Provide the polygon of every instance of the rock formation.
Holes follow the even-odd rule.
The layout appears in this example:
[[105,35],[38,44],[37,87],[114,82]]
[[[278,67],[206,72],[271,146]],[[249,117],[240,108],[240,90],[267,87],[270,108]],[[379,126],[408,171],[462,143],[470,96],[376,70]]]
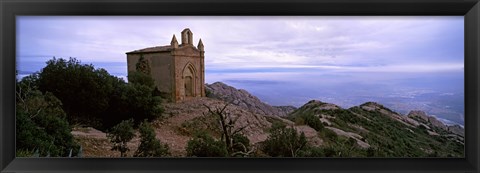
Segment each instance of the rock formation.
[[279,107],[274,107],[263,102],[255,96],[251,94],[245,90],[241,89],[237,89],[233,87],[227,85],[221,82],[216,82],[212,84],[206,84],[206,88],[207,92],[210,92],[210,95],[206,95],[213,98],[217,98],[241,107],[245,108],[251,112],[269,116],[281,116],[281,117],[285,116],[292,111],[293,106]]

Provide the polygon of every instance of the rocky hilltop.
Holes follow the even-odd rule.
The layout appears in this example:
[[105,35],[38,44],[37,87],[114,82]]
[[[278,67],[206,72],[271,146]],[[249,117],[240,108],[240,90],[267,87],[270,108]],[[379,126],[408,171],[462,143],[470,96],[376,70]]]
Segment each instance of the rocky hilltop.
[[[252,145],[259,149],[270,135],[272,124],[278,123],[288,126],[305,135],[310,147],[318,147],[301,153],[308,156],[335,157],[464,157],[464,129],[457,125],[451,126],[445,125],[434,117],[423,112],[414,110],[407,115],[397,113],[378,103],[369,102],[346,109],[336,105],[316,100],[312,100],[297,108],[289,106],[275,107],[262,102],[256,97],[246,91],[229,86],[220,82],[215,83],[206,85],[208,97],[200,98],[192,98],[179,103],[163,103],[165,111],[160,119],[154,121],[156,137],[169,146],[172,156],[177,157],[186,156],[185,147],[196,131],[208,129],[217,125],[218,121],[208,118],[208,108],[215,109],[228,105],[225,112],[238,119],[234,125],[235,128],[245,127],[242,132],[249,140]],[[109,150],[111,145],[106,138],[105,133],[91,128],[83,129],[76,128],[72,133],[83,146],[86,157],[118,157],[118,153]],[[139,145],[139,140],[138,136],[127,144],[133,148]],[[212,136],[219,138],[219,134],[214,130],[210,130]]]
[[[235,128],[246,127],[242,132],[250,141],[254,145],[266,140],[269,134],[268,131],[273,121],[281,122],[292,127],[294,123],[286,119],[281,118],[277,116],[268,116],[262,113],[255,113],[246,108],[229,103],[219,99],[205,97],[203,98],[192,98],[180,103],[165,103],[164,107],[165,111],[163,115],[164,118],[154,121],[154,125],[156,129],[156,137],[169,146],[172,156],[177,157],[182,157],[186,156],[185,147],[196,131],[208,128],[207,126],[215,126],[217,122],[211,119],[205,118],[208,113],[208,107],[213,110],[227,105],[225,112],[238,119],[234,125]],[[90,128],[76,128],[72,133],[80,142],[84,148],[84,155],[87,157],[118,157],[118,152],[110,151],[111,144],[107,140],[105,133],[89,127]],[[319,146],[322,141],[317,135],[315,130],[307,126],[295,126],[296,130],[305,134],[311,144]],[[128,145],[132,148],[138,147],[140,141],[137,135]],[[133,155],[133,151],[129,151],[129,155]],[[213,135],[218,137],[219,134],[214,133]]]
[[212,84],[206,84],[207,96],[208,97],[221,99],[222,100],[244,108],[254,113],[270,116],[286,116],[296,108],[292,106],[281,106],[275,107],[267,104],[263,102],[255,96],[250,94],[249,92],[243,89],[237,89],[231,86],[225,84],[221,82],[216,82]]
[[[315,118],[319,119],[325,130],[329,130],[345,138],[350,138],[354,140],[359,148],[374,148],[384,154],[392,156],[404,156],[408,155],[415,156],[443,156],[447,157],[452,156],[463,156],[464,138],[464,129],[457,125],[453,126],[445,125],[435,118],[421,111],[413,111],[407,116],[395,112],[378,103],[372,102],[368,102],[348,109],[344,109],[336,105],[315,100],[311,100],[290,114],[287,118],[299,124],[306,124],[318,127]],[[330,139],[323,139],[328,141]]]

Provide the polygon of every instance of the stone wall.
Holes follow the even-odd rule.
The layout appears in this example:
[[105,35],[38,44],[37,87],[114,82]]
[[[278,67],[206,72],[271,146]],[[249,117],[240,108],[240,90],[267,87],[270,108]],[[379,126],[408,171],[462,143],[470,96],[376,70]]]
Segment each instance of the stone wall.
[[[162,94],[168,95],[169,99],[174,98],[173,92],[174,88],[173,77],[173,69],[174,67],[173,56],[171,56],[170,52],[159,52],[155,53],[143,53],[142,55],[149,63],[151,71],[151,75],[155,82],[157,88]],[[141,54],[127,54],[128,71],[131,72],[136,71],[136,65],[140,58]]]

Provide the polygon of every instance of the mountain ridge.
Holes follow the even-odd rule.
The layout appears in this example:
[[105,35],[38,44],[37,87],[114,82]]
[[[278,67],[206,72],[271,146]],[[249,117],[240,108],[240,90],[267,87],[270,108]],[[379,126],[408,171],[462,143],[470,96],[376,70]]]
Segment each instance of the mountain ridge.
[[[164,103],[165,112],[162,119],[157,120],[153,123],[156,129],[156,136],[170,146],[172,156],[182,157],[186,155],[185,148],[188,141],[196,131],[208,129],[208,126],[215,126],[216,122],[212,119],[205,118],[208,113],[207,105],[213,109],[227,105],[227,112],[232,116],[241,118],[234,124],[235,128],[246,127],[243,133],[250,141],[252,146],[260,148],[269,137],[270,133],[269,129],[276,123],[283,124],[294,129],[299,133],[304,133],[309,146],[319,148],[320,153],[314,154],[310,153],[311,156],[342,157],[464,157],[464,129],[459,126],[450,126],[442,124],[434,117],[418,110],[413,110],[406,116],[393,111],[379,103],[373,102],[368,102],[346,109],[334,104],[312,99],[298,108],[291,106],[270,106],[245,90],[232,87],[220,82],[216,82],[212,84],[206,84],[207,97],[193,98],[177,103]],[[90,133],[81,133],[77,130],[71,133],[85,146],[86,156],[112,156],[116,153],[104,151],[109,145],[104,138],[100,139],[89,137]],[[136,139],[129,143],[129,146],[137,146],[139,141]],[[217,132],[210,130],[213,136],[219,138]],[[105,136],[101,132],[93,131],[98,135]],[[102,151],[104,155],[95,153]]]
[[[243,89],[238,89],[221,82],[215,82],[211,84],[205,84],[207,90],[211,93],[209,97],[220,99],[238,106],[246,108],[251,111],[270,116],[277,115],[275,116],[285,117],[306,105],[313,104],[321,105],[319,109],[343,109],[343,108],[332,103],[323,102],[319,100],[311,100],[298,108],[291,106],[272,106],[262,101],[257,97],[251,94],[247,91]],[[413,119],[415,114],[421,114],[423,118],[434,126],[464,136],[464,132],[461,132],[463,128],[458,125],[448,125],[431,115],[426,115],[425,111],[417,110],[411,110],[407,116],[394,111],[379,103],[371,101],[368,101],[357,106],[370,110],[378,110],[407,125],[419,126],[421,124]]]

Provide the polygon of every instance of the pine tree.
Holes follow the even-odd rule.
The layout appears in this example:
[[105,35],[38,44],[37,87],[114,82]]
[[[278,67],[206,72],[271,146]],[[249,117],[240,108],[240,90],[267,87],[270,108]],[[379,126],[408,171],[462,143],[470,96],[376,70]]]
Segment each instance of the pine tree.
[[132,140],[135,136],[133,125],[133,119],[128,119],[130,120],[125,120],[114,126],[107,134],[107,136],[113,144],[112,150],[120,151],[121,157],[126,157],[126,153],[130,150],[127,145],[128,142]]

